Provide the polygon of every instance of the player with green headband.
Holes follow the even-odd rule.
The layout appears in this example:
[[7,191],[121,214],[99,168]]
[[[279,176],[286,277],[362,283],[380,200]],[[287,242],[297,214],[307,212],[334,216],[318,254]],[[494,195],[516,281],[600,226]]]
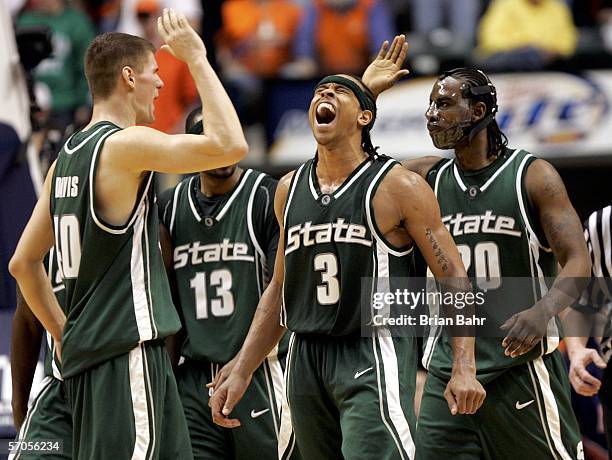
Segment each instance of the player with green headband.
[[[403,36],[397,36],[391,46],[384,44],[377,58],[368,69],[369,90],[359,79],[345,75],[328,76],[317,84],[308,114],[317,148],[315,157],[280,180],[275,197],[275,208],[280,227],[280,238],[273,277],[261,299],[248,335],[228,377],[218,379],[210,403],[214,422],[227,427],[238,427],[242,421],[229,417],[249,384],[252,374],[287,329],[292,332],[286,373],[286,387],[297,447],[305,460],[370,458],[385,459],[413,459],[415,454],[415,426],[413,406],[417,352],[414,337],[395,337],[383,326],[362,335],[362,325],[370,323],[371,317],[362,317],[360,306],[371,306],[371,293],[391,277],[408,277],[414,245],[418,246],[437,279],[453,278],[461,280],[464,288],[469,284],[457,249],[441,220],[438,205],[430,188],[419,176],[404,169],[394,160],[376,152],[368,136],[376,115],[375,95],[408,72],[400,69],[408,49]],[[455,365],[447,389],[449,409],[452,413],[474,413],[484,400],[484,390],[475,378],[473,338],[454,338]],[[285,451],[279,448],[280,458],[286,458],[292,449],[290,444]]]

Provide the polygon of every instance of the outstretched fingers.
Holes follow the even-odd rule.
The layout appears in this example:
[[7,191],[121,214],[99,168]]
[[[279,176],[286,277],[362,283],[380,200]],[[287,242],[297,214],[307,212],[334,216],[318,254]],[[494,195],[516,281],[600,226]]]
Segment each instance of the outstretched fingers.
[[405,35],[399,35],[394,38],[393,43],[391,49],[391,55],[390,59],[394,62],[397,62],[398,56],[400,55],[403,45],[405,42]]
[[376,57],[377,60],[384,59],[385,59],[388,50],[389,44],[388,40],[385,40],[381,46],[378,53]]

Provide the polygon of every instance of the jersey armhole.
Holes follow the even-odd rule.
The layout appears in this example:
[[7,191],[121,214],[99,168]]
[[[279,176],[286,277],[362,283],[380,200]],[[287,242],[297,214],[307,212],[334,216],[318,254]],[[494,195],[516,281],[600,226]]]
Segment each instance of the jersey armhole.
[[528,153],[521,161],[522,164],[519,166],[520,184],[520,190],[517,183],[517,197],[519,201],[519,206],[526,224],[527,229],[531,232],[539,246],[546,252],[550,252],[552,251],[541,226],[539,220],[533,219],[532,216],[537,216],[536,210],[529,199],[525,183],[527,172],[529,167],[537,158],[531,154]]
[[389,159],[381,168],[372,180],[368,187],[365,197],[366,216],[368,224],[375,240],[384,247],[384,248],[388,253],[397,257],[402,257],[411,254],[414,248],[414,244],[401,247],[395,246],[385,239],[376,222],[373,201],[374,197],[379,186],[389,171],[397,164],[400,164],[395,160]]
[[[146,177],[142,181],[138,191],[134,205],[126,223],[119,226],[111,224],[105,221],[96,213],[95,204],[95,180],[99,158],[99,154],[102,150],[104,143],[108,137],[120,129],[112,129],[106,133],[99,139],[95,145],[90,167],[89,176],[89,207],[91,216],[97,227],[106,232],[112,234],[125,234],[132,225],[136,219],[138,214],[138,210],[144,201],[148,193],[151,186],[153,176],[153,172],[148,172]],[[144,188],[142,185],[144,182]]]

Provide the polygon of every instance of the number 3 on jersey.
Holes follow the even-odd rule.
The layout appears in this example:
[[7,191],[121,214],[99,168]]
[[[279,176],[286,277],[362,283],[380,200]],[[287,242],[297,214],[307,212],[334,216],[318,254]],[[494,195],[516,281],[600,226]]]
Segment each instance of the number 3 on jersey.
[[320,305],[332,305],[338,303],[340,296],[340,285],[337,277],[338,271],[338,265],[336,256],[331,253],[323,253],[321,254],[317,254],[314,259],[314,270],[321,272],[322,284],[317,285],[317,300]]
[[[209,285],[216,288],[216,294],[217,298],[210,299],[210,311],[213,316],[218,317],[230,316],[234,311],[234,297],[231,291],[232,285],[232,275],[230,271],[225,269],[211,271],[208,279]],[[209,306],[208,304],[207,289],[206,272],[198,272],[190,281],[190,287],[195,290],[196,304],[196,319],[207,319]]]

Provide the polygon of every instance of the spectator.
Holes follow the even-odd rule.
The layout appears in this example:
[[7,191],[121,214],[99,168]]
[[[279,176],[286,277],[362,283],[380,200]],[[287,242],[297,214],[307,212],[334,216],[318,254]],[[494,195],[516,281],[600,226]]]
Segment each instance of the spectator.
[[479,27],[479,53],[483,59],[482,65],[493,71],[520,70],[535,70],[540,69],[559,59],[570,57],[575,52],[577,41],[577,31],[567,4],[562,0],[494,0],[483,17]]
[[301,12],[300,7],[289,0],[228,0],[222,7],[223,28],[219,42],[219,52],[222,56],[222,62],[226,75],[232,71],[245,72],[262,77],[276,77],[281,66],[291,61],[290,49],[300,20]]
[[460,40],[467,45],[473,46],[474,36],[481,7],[481,0],[413,0],[413,27],[416,32],[424,36],[437,29],[448,28],[452,34],[455,40]]
[[228,0],[221,7],[223,27],[217,39],[218,61],[221,67],[228,90],[242,122],[247,126],[260,121],[262,85],[260,79],[278,76],[279,69],[291,60],[291,48],[301,15],[301,8],[291,0]]
[[64,0],[36,0],[31,2],[31,7],[18,17],[17,22],[18,27],[37,26],[45,26],[51,29],[53,52],[50,57],[42,61],[35,69],[35,82],[47,85],[52,95],[51,108],[48,123],[62,130],[74,122],[77,126],[83,123],[89,118],[89,108],[88,89],[83,70],[84,55],[88,45],[93,39],[95,35],[94,27],[88,17],[82,12],[72,7]]
[[[177,59],[165,50],[159,49],[156,53],[156,59],[159,67],[158,74],[164,83],[164,87],[160,92],[155,104],[155,120],[150,126],[165,133],[172,134],[182,132],[186,112],[190,110],[196,101],[198,96],[197,90],[186,63]],[[160,14],[160,6],[157,0],[139,0],[135,7],[139,23],[143,31],[143,36],[158,48],[162,45],[157,29],[157,19]]]
[[[143,36],[143,32],[139,23],[137,16],[137,6],[140,0],[108,0],[109,3],[119,3],[119,11],[110,4],[107,13],[112,14],[120,14],[117,20],[116,31]],[[160,0],[160,8],[172,8],[176,10],[180,10],[186,17],[193,28],[198,32],[200,31],[200,23],[202,16],[202,3],[208,4],[209,0],[205,2],[198,0]],[[111,17],[107,17],[105,21],[110,22]]]
[[297,35],[294,50],[297,59],[285,72],[287,76],[309,78],[321,74],[345,73],[352,74],[361,74],[369,62],[370,58],[377,54],[380,44],[385,40],[391,40],[395,34],[392,24],[392,19],[384,0],[313,0],[311,5],[306,8],[304,18]]

